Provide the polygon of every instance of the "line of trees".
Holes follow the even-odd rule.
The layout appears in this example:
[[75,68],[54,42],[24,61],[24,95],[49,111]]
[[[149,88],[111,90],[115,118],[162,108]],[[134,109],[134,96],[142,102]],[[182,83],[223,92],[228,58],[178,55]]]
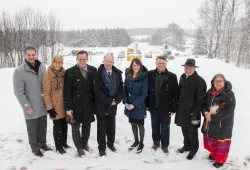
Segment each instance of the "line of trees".
[[13,14],[5,12],[0,12],[0,68],[10,67],[14,67],[18,66],[23,62],[24,58],[24,49],[28,46],[32,46],[36,48],[38,52],[38,56],[41,61],[46,64],[50,64],[52,56],[56,55],[61,54],[64,46],[75,47],[110,47],[125,46],[129,45],[131,41],[130,37],[125,29],[121,28],[111,29],[95,29],[64,31],[62,29],[62,25],[59,19],[52,13],[46,15],[27,7]]
[[157,30],[157,31],[152,37],[151,43],[154,45],[161,45],[165,43],[174,47],[180,50],[184,49],[183,48],[183,44],[184,46],[186,41],[185,35],[185,31],[177,24],[173,22],[168,25],[167,28],[161,28]]
[[17,12],[12,15],[6,12],[2,12],[0,15],[0,67],[14,67],[20,65],[23,61],[23,52],[26,46],[34,46],[38,50],[39,58],[43,63],[48,63],[48,56],[52,56],[59,53],[57,44],[60,42],[61,38],[60,32],[61,28],[60,20],[57,19],[53,13],[45,15],[40,12],[36,12],[30,8],[25,8]]
[[127,46],[131,43],[131,39],[127,32],[124,28],[119,28],[111,29],[105,28],[107,29],[94,29],[80,30],[76,30],[66,31],[62,32],[62,36],[63,38],[62,43],[67,46],[74,47],[83,47],[81,46],[88,47],[110,47]]
[[235,62],[238,67],[242,65],[250,69],[250,0],[204,0],[204,1],[198,10],[198,20],[196,24],[198,28],[197,29],[195,39],[195,47],[193,52],[196,54],[206,53],[209,58],[217,58],[224,59],[226,63]]

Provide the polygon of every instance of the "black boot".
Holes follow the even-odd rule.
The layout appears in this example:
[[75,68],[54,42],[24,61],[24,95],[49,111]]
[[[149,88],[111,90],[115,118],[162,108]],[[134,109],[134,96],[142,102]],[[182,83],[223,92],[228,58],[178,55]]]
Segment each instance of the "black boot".
[[60,154],[65,154],[67,152],[62,148],[57,150]]
[[223,166],[223,164],[216,162],[212,165],[216,168],[219,168]]
[[115,145],[111,145],[107,147],[113,152],[116,152],[118,150],[113,146]]
[[192,152],[192,151],[187,155],[186,159],[191,160],[195,157],[196,153],[197,152]]
[[100,150],[99,152],[99,156],[102,157],[102,156],[106,156],[106,154],[105,150]]
[[72,148],[66,143],[62,146],[66,149]]
[[208,159],[211,161],[215,161],[215,159],[211,157],[213,156],[209,155]]
[[190,148],[185,146],[184,146],[176,151],[179,153],[182,153],[190,151]]

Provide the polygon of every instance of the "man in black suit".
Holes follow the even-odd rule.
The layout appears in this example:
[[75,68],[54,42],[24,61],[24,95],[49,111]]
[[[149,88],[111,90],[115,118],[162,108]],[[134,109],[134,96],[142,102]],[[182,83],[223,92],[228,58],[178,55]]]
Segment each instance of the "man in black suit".
[[[76,59],[78,63],[74,66],[65,71],[64,90],[64,98],[65,108],[67,115],[72,117],[75,119],[75,123],[72,126],[72,132],[73,140],[78,152],[78,156],[86,155],[85,154],[84,150],[89,151],[90,149],[88,145],[88,140],[90,135],[91,123],[95,120],[94,115],[94,102],[95,98],[93,88],[93,78],[96,73],[97,69],[94,67],[87,64],[88,60],[88,53],[85,51],[78,51]],[[80,134],[80,126],[83,128]]]
[[100,65],[94,80],[94,90],[96,98],[95,103],[95,111],[97,118],[97,139],[98,143],[99,155],[102,156],[106,155],[106,135],[107,137],[107,146],[112,152],[116,152],[116,148],[114,147],[115,135],[115,125],[116,123],[115,118],[117,110],[117,106],[121,101],[123,97],[124,90],[123,88],[122,71],[117,68],[113,65],[114,59],[112,54],[107,54],[104,58],[103,64]]

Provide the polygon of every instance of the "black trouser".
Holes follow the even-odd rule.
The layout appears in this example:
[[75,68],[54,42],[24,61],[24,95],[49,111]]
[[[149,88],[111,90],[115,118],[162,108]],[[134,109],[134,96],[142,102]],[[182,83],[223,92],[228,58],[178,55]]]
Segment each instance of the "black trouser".
[[182,131],[184,139],[184,145],[186,148],[190,148],[190,151],[194,153],[196,153],[198,151],[199,147],[198,132],[198,128],[194,126],[192,127],[181,127],[182,129]]
[[[91,125],[92,124],[86,124],[76,123],[72,125],[72,133],[73,141],[77,149],[77,150],[81,150],[85,147],[84,146],[88,144],[88,140],[90,135]],[[80,130],[80,124],[82,128],[80,133]]]
[[152,136],[154,143],[154,145],[159,145],[161,141],[162,148],[168,148],[169,144],[170,132],[170,127],[171,117],[167,114],[162,115],[164,114],[151,113],[151,120],[152,132]]
[[39,149],[39,147],[44,146],[46,145],[46,141],[47,125],[47,115],[46,115],[36,119],[26,119],[27,130],[28,134],[29,141],[30,147],[31,145],[32,152],[37,152]]
[[67,134],[68,126],[66,120],[66,118],[60,118],[62,119],[54,120],[53,121],[53,125],[54,123],[53,129],[53,133],[55,144],[57,150],[62,149],[63,147],[67,142]]
[[97,134],[98,148],[100,150],[105,150],[106,148],[106,135],[107,137],[107,145],[109,146],[113,146],[115,139],[115,126],[116,122],[115,119],[115,115],[108,115],[106,116],[97,116]]

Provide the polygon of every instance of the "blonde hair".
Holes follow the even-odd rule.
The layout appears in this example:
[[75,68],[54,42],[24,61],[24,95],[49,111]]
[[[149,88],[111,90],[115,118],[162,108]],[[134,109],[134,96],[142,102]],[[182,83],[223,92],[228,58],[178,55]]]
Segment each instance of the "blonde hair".
[[63,63],[63,57],[59,55],[55,55],[57,56],[53,56],[52,61],[52,63],[59,61],[62,61]]

